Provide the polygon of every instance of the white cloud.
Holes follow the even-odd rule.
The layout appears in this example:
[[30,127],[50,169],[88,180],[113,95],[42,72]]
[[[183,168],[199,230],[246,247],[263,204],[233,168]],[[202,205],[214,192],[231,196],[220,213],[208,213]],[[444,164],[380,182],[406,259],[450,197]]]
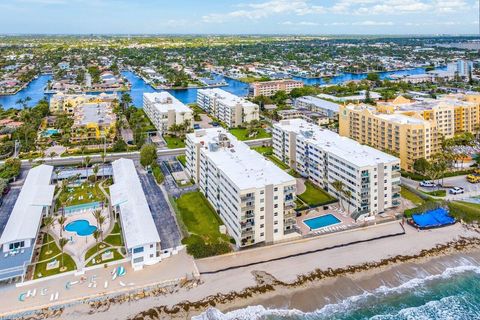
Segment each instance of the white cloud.
[[352,23],[352,25],[363,26],[390,26],[394,25],[394,23],[390,21],[376,21],[369,20],[365,21],[357,22]]
[[300,21],[298,22],[287,21],[280,23],[281,25],[298,26],[318,26],[319,24],[319,23],[308,21]]
[[293,14],[297,16],[301,16],[309,14],[321,14],[326,12],[324,7],[316,5],[310,5],[308,0],[271,0],[265,2],[244,4],[237,7],[243,8],[242,9],[224,13],[213,13],[202,17],[204,22],[223,22],[229,19],[236,18],[244,18],[254,20],[268,17],[273,15],[282,14]]

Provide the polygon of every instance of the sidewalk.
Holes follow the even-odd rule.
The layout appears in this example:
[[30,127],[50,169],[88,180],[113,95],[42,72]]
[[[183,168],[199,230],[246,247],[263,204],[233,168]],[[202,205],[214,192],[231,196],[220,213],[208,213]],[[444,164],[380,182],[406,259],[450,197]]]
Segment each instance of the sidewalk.
[[[148,286],[193,275],[196,271],[194,260],[183,250],[176,255],[166,259],[155,265],[146,267],[140,271],[133,271],[129,262],[113,266],[110,266],[106,269],[102,267],[88,271],[83,276],[88,280],[82,284],[75,284],[69,289],[66,288],[67,282],[71,282],[80,281],[81,275],[77,276],[71,275],[37,281],[33,284],[19,287],[11,286],[0,291],[0,318],[12,314],[18,314],[47,307],[64,305],[74,303],[84,299],[98,297],[110,294],[115,294]],[[111,271],[116,267],[123,265],[127,271],[126,275],[118,278],[112,281]],[[23,302],[19,300],[20,294],[36,290],[36,296],[27,298]],[[97,288],[88,288],[90,278],[96,274]],[[58,301],[50,302],[51,294],[55,295],[58,291]],[[42,296],[41,291],[46,289],[46,294]],[[109,286],[105,288],[106,280]],[[121,286],[120,281],[125,285]]]

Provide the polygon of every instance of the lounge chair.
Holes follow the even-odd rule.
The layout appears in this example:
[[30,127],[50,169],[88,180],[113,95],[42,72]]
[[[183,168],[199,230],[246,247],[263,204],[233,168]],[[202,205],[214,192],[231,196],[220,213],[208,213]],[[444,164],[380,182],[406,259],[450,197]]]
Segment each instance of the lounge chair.
[[121,281],[119,281],[119,284],[123,287],[127,286],[124,284],[126,283],[124,283]]
[[108,281],[105,281],[104,286],[105,289],[108,288]]
[[126,269],[122,266],[121,266],[117,268],[117,275],[120,276],[120,277],[125,275],[126,273]]

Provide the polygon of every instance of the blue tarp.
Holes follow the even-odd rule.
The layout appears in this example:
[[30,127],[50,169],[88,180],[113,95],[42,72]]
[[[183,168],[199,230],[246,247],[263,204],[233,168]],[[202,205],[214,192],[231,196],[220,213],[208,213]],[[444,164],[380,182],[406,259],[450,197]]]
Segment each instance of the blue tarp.
[[428,211],[422,214],[418,214],[412,216],[413,221],[421,228],[427,228],[438,227],[455,223],[455,219],[449,215],[447,210],[443,208],[439,208],[434,210]]

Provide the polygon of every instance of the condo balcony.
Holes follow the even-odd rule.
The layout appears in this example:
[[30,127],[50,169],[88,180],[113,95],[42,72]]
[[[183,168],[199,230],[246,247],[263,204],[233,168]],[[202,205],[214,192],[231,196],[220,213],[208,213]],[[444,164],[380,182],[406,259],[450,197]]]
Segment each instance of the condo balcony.
[[245,221],[247,222],[242,222],[240,223],[242,230],[250,228],[251,228],[256,224],[252,221]]
[[252,229],[248,230],[242,230],[241,234],[242,240],[242,242],[244,238],[254,236],[254,230]]
[[293,210],[287,210],[289,211],[285,211],[284,214],[284,219],[288,219],[293,218],[293,220],[296,216],[296,212]]
[[251,219],[255,217],[255,214],[253,213],[247,213],[241,216],[241,220]]
[[394,179],[399,178],[401,177],[401,173],[398,171],[394,171],[392,174],[392,178]]
[[253,201],[255,200],[255,196],[254,195],[250,195],[250,196],[245,195],[240,197],[241,201],[242,202]]
[[393,200],[392,203],[393,206],[398,206],[402,203],[398,200]]
[[241,211],[254,210],[255,206],[256,205],[251,204],[249,205],[247,205],[241,206]]

